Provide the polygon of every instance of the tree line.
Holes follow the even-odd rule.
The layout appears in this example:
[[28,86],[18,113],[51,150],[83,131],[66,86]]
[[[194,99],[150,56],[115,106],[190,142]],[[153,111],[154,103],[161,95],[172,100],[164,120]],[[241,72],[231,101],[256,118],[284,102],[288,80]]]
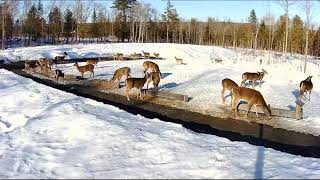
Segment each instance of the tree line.
[[[39,0],[32,1],[30,0],[19,1],[11,0],[4,0],[0,6],[1,16],[1,35],[2,48],[5,48],[14,38],[22,39],[27,47],[32,42],[40,42],[54,44],[74,43],[81,42],[85,40],[93,42],[104,42],[112,40],[126,42],[182,43],[204,45],[214,45],[226,47],[236,47],[279,51],[285,53],[287,52],[303,54],[307,49],[307,54],[312,55],[320,56],[320,28],[317,29],[308,22],[304,22],[299,15],[295,15],[292,19],[288,17],[288,7],[284,6],[286,10],[284,14],[277,18],[270,14],[268,14],[258,19],[254,9],[248,13],[247,21],[239,23],[227,19],[221,20],[210,17],[205,21],[201,21],[196,18],[186,19],[181,18],[171,2],[168,0],[165,8],[162,13],[158,13],[149,3],[145,3],[134,0],[114,0],[109,10],[98,5],[87,6],[80,0],[76,0],[71,8],[62,8],[58,5],[53,5],[48,7],[49,11],[44,13],[43,3]],[[23,7],[23,16],[18,18],[14,16],[17,13],[15,7],[20,3]],[[283,2],[288,2],[288,0],[283,0]]]

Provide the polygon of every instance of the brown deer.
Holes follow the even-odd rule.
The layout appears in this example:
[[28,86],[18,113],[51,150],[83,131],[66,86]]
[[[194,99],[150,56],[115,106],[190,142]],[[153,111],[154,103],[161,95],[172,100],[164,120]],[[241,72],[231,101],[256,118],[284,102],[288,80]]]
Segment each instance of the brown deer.
[[155,63],[151,61],[145,61],[143,64],[143,69],[144,75],[149,68],[150,68],[152,72],[158,72],[162,78],[162,75],[159,69],[159,66]]
[[183,59],[179,58],[178,59],[175,55],[175,59],[178,65],[179,64],[183,64]]
[[[226,90],[229,90],[231,94],[233,88],[236,87],[238,87],[238,84],[233,81],[233,80],[226,78],[222,80],[222,86],[223,88],[221,92],[223,103],[224,105],[225,103],[225,99],[224,94]],[[232,100],[233,100],[231,95],[231,106],[232,104]]]
[[51,71],[51,68],[45,64],[41,65],[40,64],[41,72],[41,73],[47,76],[49,76],[49,72]]
[[[55,58],[55,62],[61,61],[65,59],[64,58],[68,55],[65,51],[62,56],[55,56],[54,60]],[[57,63],[56,62],[56,64],[57,64]]]
[[87,66],[89,64],[95,65],[97,68],[97,63],[99,62],[100,58],[95,60],[94,59],[88,60],[86,62]]
[[77,70],[81,73],[83,79],[83,74],[86,72],[91,72],[90,76],[90,78],[92,74],[93,76],[91,77],[94,77],[94,67],[92,64],[85,65],[83,66],[79,66],[77,62],[73,65],[76,66]]
[[140,53],[133,52],[135,53],[133,54],[139,57],[137,58],[142,58],[144,56]]
[[259,81],[259,87],[261,87],[261,82],[263,78],[266,75],[264,74],[269,74],[263,69],[262,68],[262,72],[252,73],[250,72],[246,72],[242,74],[242,80],[241,85],[242,87],[247,80],[252,81],[253,85],[252,85],[254,89],[255,87],[255,83],[258,79]]
[[142,51],[144,57],[149,58],[150,58],[150,54],[151,53],[147,52]]
[[300,86],[300,97],[301,99],[303,95],[306,99],[307,92],[309,92],[309,100],[310,102],[310,98],[311,92],[313,88],[313,84],[311,80],[312,76],[308,76],[305,80],[301,81]]
[[124,60],[124,54],[122,53],[116,53],[114,56],[114,60]]
[[61,70],[57,69],[55,71],[55,78],[57,83],[58,83],[58,79],[61,78],[63,79],[63,83],[64,81],[65,75],[64,74]]
[[244,87],[234,87],[232,90],[233,101],[232,103],[232,107],[233,109],[234,107],[236,116],[238,116],[238,107],[241,100],[243,100],[247,101],[248,105],[248,109],[246,113],[245,117],[248,117],[248,113],[252,106],[253,105],[255,106],[256,110],[256,115],[258,118],[257,106],[260,106],[263,111],[268,118],[271,119],[271,112],[270,105],[267,105],[263,97],[259,91],[252,89]]
[[156,59],[160,59],[160,54],[158,53],[154,53],[154,55]]
[[33,61],[25,61],[25,69],[26,71],[35,70],[36,69],[38,65],[37,61],[31,60]]
[[150,76],[150,74],[148,73],[146,73],[143,78],[127,78],[125,81],[126,90],[126,94],[128,101],[130,101],[129,94],[130,90],[134,88],[137,88],[139,91],[139,93],[137,93],[137,99],[140,96],[141,99],[143,99],[142,94],[142,88]]
[[124,75],[126,78],[126,79],[131,77],[130,75],[131,71],[129,67],[123,67],[119,69],[118,69],[115,71],[113,76],[111,80],[111,82],[112,80],[114,84],[115,81],[118,81],[118,88],[120,84],[120,80]]
[[132,60],[139,59],[138,55],[135,53],[134,54],[130,54],[130,59]]
[[160,82],[160,74],[157,72],[151,72],[149,77],[147,81],[147,88],[148,90],[148,85],[151,81],[152,83],[153,81],[154,89],[158,90],[158,86]]

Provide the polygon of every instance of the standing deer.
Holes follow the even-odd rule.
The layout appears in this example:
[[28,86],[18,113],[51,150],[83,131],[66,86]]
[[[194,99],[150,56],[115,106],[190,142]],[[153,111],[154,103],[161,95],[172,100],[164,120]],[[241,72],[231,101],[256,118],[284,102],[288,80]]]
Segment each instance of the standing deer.
[[99,58],[95,60],[92,60],[94,59],[88,60],[86,62],[87,66],[89,64],[95,65],[97,68],[97,63],[102,59]]
[[83,79],[83,74],[86,72],[91,72],[90,76],[91,78],[91,76],[94,77],[94,66],[91,64],[86,65],[82,66],[79,66],[77,62],[73,65],[76,66],[77,70],[81,73]]
[[149,58],[150,58],[150,54],[151,53],[147,52],[142,51],[142,52],[144,56],[144,57]]
[[65,51],[63,54],[63,56],[55,56],[55,58],[53,58],[57,61],[55,62],[60,61],[64,60],[64,58],[68,55]]
[[156,59],[160,59],[160,54],[159,53],[155,53],[154,51],[154,55]]
[[143,78],[128,78],[125,80],[126,92],[127,100],[130,101],[129,95],[129,91],[134,88],[137,88],[139,91],[139,93],[137,93],[137,99],[140,96],[141,99],[143,99],[142,94],[142,88],[150,76],[150,74],[148,73],[146,73]]
[[113,76],[111,80],[112,82],[113,80],[113,84],[117,79],[118,83],[118,87],[119,87],[121,78],[124,76],[126,77],[126,79],[131,77],[130,74],[131,71],[129,67],[123,67],[119,69],[118,69],[115,71]]
[[123,60],[124,58],[124,54],[122,53],[116,53],[114,56],[114,60]]
[[156,63],[149,61],[145,61],[143,64],[143,69],[144,75],[149,68],[150,68],[152,72],[158,72],[162,78],[162,75],[159,69],[159,67]]
[[[229,90],[231,94],[233,88],[236,87],[238,87],[238,84],[233,81],[233,80],[226,78],[222,80],[222,86],[223,88],[221,92],[223,104],[225,104],[225,99],[224,94],[226,90]],[[231,106],[232,104],[232,100],[233,100],[231,95]]]
[[175,59],[178,65],[179,64],[183,64],[183,59],[179,58],[178,59],[175,55]]
[[160,82],[160,74],[157,72],[151,72],[149,77],[147,81],[147,88],[148,90],[148,85],[151,81],[152,83],[153,81],[154,89],[158,90],[158,86]]
[[246,72],[242,74],[242,80],[241,85],[242,87],[247,80],[252,81],[253,85],[252,85],[255,90],[255,83],[258,79],[259,81],[259,87],[261,87],[261,82],[263,78],[266,75],[264,74],[269,74],[263,69],[262,68],[262,72],[261,72],[254,73]]
[[63,83],[64,81],[65,75],[64,74],[61,70],[57,69],[55,71],[55,78],[57,83],[58,83],[58,79],[61,77],[63,79]]
[[232,90],[233,101],[232,103],[232,107],[233,109],[234,107],[236,116],[238,116],[238,107],[241,100],[243,100],[247,101],[248,105],[248,109],[246,113],[245,117],[248,117],[248,113],[252,106],[253,105],[255,106],[256,110],[256,115],[258,118],[257,106],[260,106],[263,111],[268,118],[271,119],[271,112],[270,105],[267,105],[263,97],[259,91],[252,89],[244,87],[234,87]]
[[300,86],[300,97],[301,99],[303,95],[306,99],[307,92],[309,91],[309,100],[310,102],[310,98],[311,92],[313,88],[313,84],[311,80],[312,76],[308,76],[305,80],[301,81]]

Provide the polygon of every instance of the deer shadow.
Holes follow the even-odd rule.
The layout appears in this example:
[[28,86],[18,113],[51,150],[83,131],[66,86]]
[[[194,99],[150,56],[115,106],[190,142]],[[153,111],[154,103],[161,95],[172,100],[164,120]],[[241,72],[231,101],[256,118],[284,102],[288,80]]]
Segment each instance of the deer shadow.
[[162,73],[162,79],[168,77],[169,76],[173,74],[171,73]]
[[[250,86],[253,87],[253,81],[248,81],[244,83],[245,88],[246,87]],[[255,87],[259,87],[260,85],[260,81],[256,81],[255,83]],[[262,86],[265,82],[266,81],[261,81],[261,84]]]
[[163,88],[168,89],[176,87],[180,85],[181,84],[174,83],[176,82],[170,82],[172,83],[168,83],[160,86],[160,88]]
[[295,96],[296,100],[299,100],[300,95],[300,91],[298,90],[293,90],[291,93]]
[[290,111],[296,111],[296,107],[295,107],[291,105],[286,106],[288,107]]

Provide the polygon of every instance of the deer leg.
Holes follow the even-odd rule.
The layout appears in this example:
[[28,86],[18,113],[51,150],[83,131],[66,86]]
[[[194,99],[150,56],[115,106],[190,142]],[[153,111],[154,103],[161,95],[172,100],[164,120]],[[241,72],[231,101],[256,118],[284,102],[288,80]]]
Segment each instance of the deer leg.
[[223,91],[222,89],[221,93],[223,104],[225,104],[224,92],[225,90],[223,87]]
[[310,100],[311,93],[311,89],[309,92],[309,102],[311,99]]
[[252,81],[253,85],[252,84],[253,88],[254,90],[255,88],[255,80]]
[[147,84],[147,88],[148,90],[148,85],[150,82],[149,78],[146,84]]
[[247,119],[249,111],[251,109],[252,105],[253,104],[248,104],[248,109],[245,116]]
[[93,70],[92,73],[93,76],[92,76],[94,79],[94,72]]
[[127,87],[126,92],[127,100],[130,101],[129,95],[129,91],[130,91]]
[[255,104],[256,114],[257,118],[258,116],[258,108],[257,110],[258,106],[256,105]]
[[243,86],[245,84],[245,80],[242,80],[241,85],[239,86]]

